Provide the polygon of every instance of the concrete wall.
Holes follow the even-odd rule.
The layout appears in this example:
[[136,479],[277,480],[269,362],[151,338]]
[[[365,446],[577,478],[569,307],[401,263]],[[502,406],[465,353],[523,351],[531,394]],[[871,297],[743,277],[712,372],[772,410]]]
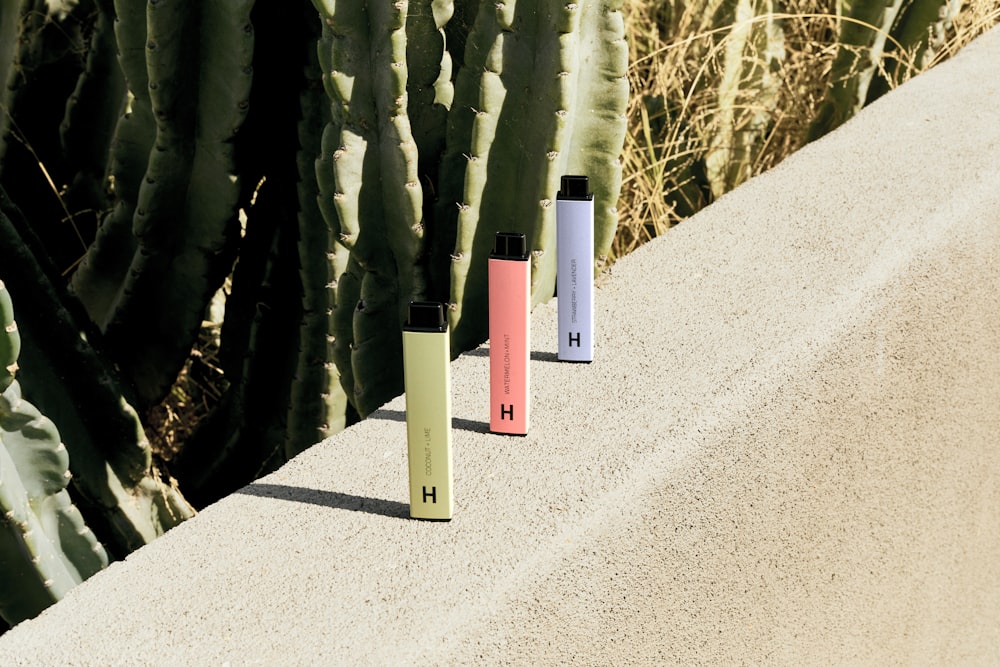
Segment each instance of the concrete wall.
[[404,403],[399,398],[369,420],[309,451],[77,588],[66,600],[0,638],[0,665],[443,664],[518,663],[998,664],[1000,658],[1000,95],[1000,31],[994,29],[954,58],[875,103],[857,118],[614,266],[597,293],[598,358],[591,366],[555,363],[555,302],[533,312],[533,427],[526,439],[486,434],[487,348],[460,357],[453,365],[457,512],[452,523],[411,522],[407,517]]

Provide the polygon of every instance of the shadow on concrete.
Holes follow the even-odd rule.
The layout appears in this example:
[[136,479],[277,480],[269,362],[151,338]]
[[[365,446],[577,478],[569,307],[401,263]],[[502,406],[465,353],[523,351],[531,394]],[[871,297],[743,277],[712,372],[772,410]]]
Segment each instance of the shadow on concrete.
[[[452,428],[473,432],[484,433],[489,433],[489,422],[452,417]],[[402,422],[406,422],[406,415],[405,411],[385,409],[380,409],[367,417],[367,419],[395,421]]]
[[335,509],[344,509],[395,518],[409,519],[409,504],[394,501],[371,498],[330,491],[285,485],[262,483],[254,483],[238,491],[239,494],[297,502],[322,506]]
[[[529,354],[532,361],[551,362],[559,362],[557,352],[543,351],[533,351]],[[489,349],[481,347],[470,351],[465,352],[460,356],[483,357],[489,357]]]

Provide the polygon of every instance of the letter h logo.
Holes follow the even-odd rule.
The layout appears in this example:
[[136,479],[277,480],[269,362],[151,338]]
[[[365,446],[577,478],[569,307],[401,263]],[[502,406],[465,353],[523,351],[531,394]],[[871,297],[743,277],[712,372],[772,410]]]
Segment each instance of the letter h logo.
[[430,497],[432,503],[436,504],[436,486],[432,486],[429,492],[426,486],[422,487],[423,495],[423,502],[426,503]]

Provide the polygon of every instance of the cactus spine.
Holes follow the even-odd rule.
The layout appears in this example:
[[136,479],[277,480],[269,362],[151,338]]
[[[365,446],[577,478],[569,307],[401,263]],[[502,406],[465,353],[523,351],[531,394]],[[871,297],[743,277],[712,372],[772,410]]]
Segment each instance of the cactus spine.
[[0,281],[0,332],[0,364],[3,368],[0,372],[0,391],[6,390],[15,377],[18,368],[17,363],[20,352],[20,338],[13,312],[13,307],[9,293],[1,279]]

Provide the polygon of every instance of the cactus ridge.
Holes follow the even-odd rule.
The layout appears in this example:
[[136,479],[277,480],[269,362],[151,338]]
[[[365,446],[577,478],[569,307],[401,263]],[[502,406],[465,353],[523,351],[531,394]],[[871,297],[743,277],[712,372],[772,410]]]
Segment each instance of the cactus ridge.
[[4,283],[0,279],[0,367],[0,391],[5,390],[13,381],[18,368],[17,362],[20,351],[20,338],[13,312],[13,307],[9,293]]
[[337,306],[336,279],[346,270],[348,250],[339,240],[339,225],[332,204],[328,210],[332,224],[328,224],[320,208],[322,200],[317,177],[320,172],[332,176],[332,167],[317,169],[316,165],[321,156],[324,132],[330,121],[330,102],[322,86],[323,72],[319,65],[316,49],[310,49],[312,55],[305,67],[306,84],[300,98],[302,117],[298,125],[299,147],[297,158],[299,212],[298,217],[298,243],[300,274],[303,290],[303,318],[300,329],[298,363],[292,386],[285,455],[289,458],[346,427],[349,401],[340,381],[340,374],[334,362],[334,352],[330,334],[330,320]]
[[190,5],[176,0],[161,0],[148,4],[146,57],[150,94],[156,125],[156,140],[139,194],[132,229],[140,244],[105,328],[106,337],[117,352],[117,361],[135,385],[141,404],[149,405],[161,399],[179,371],[196,336],[206,306],[229,269],[237,233],[237,208],[240,189],[232,141],[246,113],[252,74],[253,32],[249,16],[252,0],[204,2],[198,12],[190,12]]
[[[324,137],[324,157],[332,155],[334,193],[328,194],[329,175],[318,175],[324,198],[333,198],[342,240],[352,253],[345,275],[338,281],[337,304],[334,316],[335,351],[343,385],[362,417],[402,388],[400,324],[404,321],[407,303],[425,292],[427,282],[421,261],[424,235],[423,200],[418,171],[418,154],[407,113],[407,87],[408,72],[406,46],[407,3],[360,2],[315,2],[334,37],[321,43],[332,45],[329,55],[321,54],[320,63],[327,68],[325,78],[332,100],[332,122]],[[385,372],[387,350],[391,370]],[[321,158],[319,169],[331,166]]]
[[132,223],[139,191],[155,140],[156,130],[149,94],[145,57],[146,39],[146,0],[116,0],[114,29],[117,42],[119,65],[125,79],[127,92],[124,109],[118,118],[110,148],[109,173],[113,194],[111,211],[103,217],[95,238],[70,282],[70,290],[85,307],[91,320],[104,327],[126,276],[137,246],[137,241],[132,232]]
[[[26,371],[19,382],[51,418],[58,421],[72,454],[73,488],[81,508],[115,554],[122,555],[154,539],[168,528],[193,515],[193,510],[170,483],[153,477],[150,446],[137,413],[127,400],[108,362],[89,344],[87,332],[78,325],[78,318],[67,309],[64,298],[19,236],[14,220],[21,214],[0,188],[0,275],[14,297],[34,304],[30,310],[22,312],[18,322],[24,337],[20,365]],[[152,507],[161,496],[183,510],[171,515],[160,515]]]
[[[409,68],[407,83],[407,110],[418,155],[417,173],[422,192],[424,233],[429,238],[435,238],[439,232],[435,227],[435,198],[434,185],[437,181],[440,163],[445,149],[447,117],[454,99],[453,60],[446,46],[445,28],[455,11],[454,3],[450,0],[410,1],[406,24],[406,55]],[[428,250],[420,260],[427,268],[427,297],[440,301],[448,301],[447,277],[444,281],[432,274],[431,257]]]

